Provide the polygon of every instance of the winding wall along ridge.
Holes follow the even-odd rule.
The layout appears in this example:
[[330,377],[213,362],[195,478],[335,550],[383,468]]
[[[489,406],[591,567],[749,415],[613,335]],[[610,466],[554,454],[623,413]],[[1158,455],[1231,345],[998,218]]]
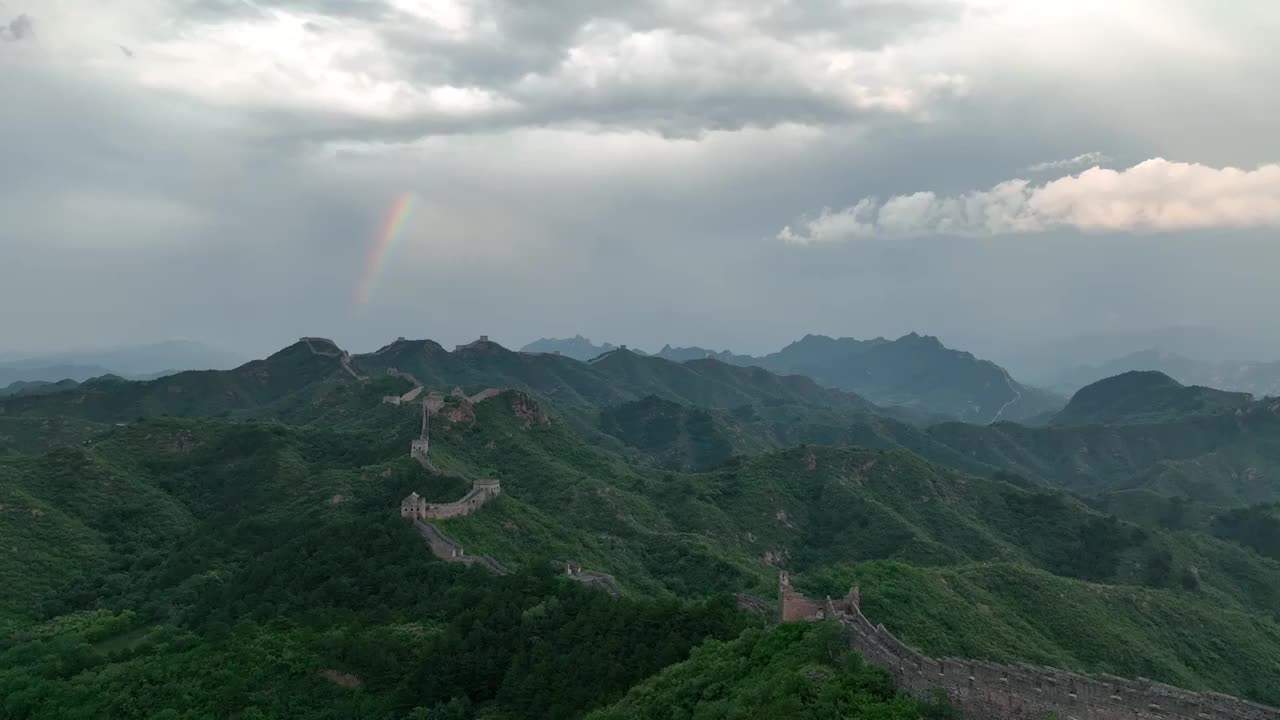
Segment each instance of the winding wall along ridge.
[[1028,664],[1007,665],[978,660],[926,657],[900,641],[882,625],[874,625],[862,614],[857,587],[838,600],[815,601],[792,590],[785,572],[779,575],[779,614],[782,621],[835,619],[847,629],[851,645],[869,662],[887,670],[900,690],[926,700],[941,690],[966,720],[1179,720],[1280,720],[1280,710],[1223,694],[1194,692],[1145,679],[1134,680],[1105,675],[1088,675]]

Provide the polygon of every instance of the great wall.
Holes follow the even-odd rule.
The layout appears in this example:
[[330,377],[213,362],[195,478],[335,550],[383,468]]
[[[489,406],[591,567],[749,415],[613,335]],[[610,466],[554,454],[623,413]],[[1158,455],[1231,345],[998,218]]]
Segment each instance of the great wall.
[[[855,586],[842,599],[815,601],[793,590],[786,572],[779,573],[778,618],[782,621],[835,620],[846,629],[850,644],[868,662],[888,670],[897,688],[921,699],[931,699],[941,691],[966,720],[1191,720],[1280,720],[1280,710],[1218,693],[1197,693],[1145,679],[1132,680],[1108,675],[1085,675],[1048,667],[1025,664],[1008,665],[970,659],[926,657],[900,641],[882,625],[874,625],[862,614],[859,591]],[[739,608],[747,604],[743,596],[739,596]]]
[[[467,554],[461,544],[446,535],[429,520],[465,517],[476,512],[484,505],[502,494],[501,483],[495,479],[473,480],[472,488],[459,500],[443,503],[431,503],[413,491],[400,502],[400,517],[412,520],[414,526],[435,556],[441,560],[479,566],[497,575],[510,574],[509,570],[495,559],[487,555]],[[430,418],[445,407],[447,397],[438,391],[423,395],[425,386],[411,374],[390,367],[388,374],[411,382],[414,387],[403,395],[382,397],[382,403],[395,406],[417,403],[421,408],[421,434],[411,442],[410,455],[429,472],[439,472],[430,461]],[[620,587],[612,575],[583,568],[580,564],[569,561],[556,561],[555,565],[563,571],[568,579],[615,596],[622,594]],[[495,388],[487,388],[469,397],[457,386],[448,395],[467,405],[474,405],[499,395],[501,391]],[[480,342],[488,341],[483,335]]]
[[565,561],[558,561],[554,563],[563,570],[568,578],[592,588],[600,590],[614,596],[621,595],[621,590],[615,578],[611,575],[591,570],[583,569],[581,565]]
[[427,543],[432,552],[437,558],[450,562],[478,565],[497,575],[507,575],[510,571],[490,556],[484,555],[466,554],[462,545],[445,535],[433,524],[414,518],[413,523],[415,528]]
[[[813,600],[794,590],[785,571],[779,575],[777,619],[783,622],[831,620],[843,626],[851,647],[869,663],[886,669],[898,689],[928,701],[942,693],[966,720],[1280,720],[1280,710],[1219,693],[1190,691],[1146,679],[1128,679],[1104,674],[1090,675],[1023,663],[1003,664],[980,660],[924,656],[898,639],[881,624],[873,624],[862,614],[859,590],[855,587],[840,599]],[[466,517],[502,493],[499,480],[474,480],[472,489],[457,502],[429,503],[413,492],[401,502],[400,516],[410,519],[437,559],[482,567],[499,576],[511,572],[491,556],[467,554],[461,544],[443,534],[429,519]],[[382,402],[392,405],[420,404],[422,413],[422,432],[411,444],[411,456],[431,472],[437,472],[429,460],[429,418],[445,406],[446,396],[440,393],[424,394],[424,386],[411,375],[391,368],[386,372],[411,382],[414,388],[400,396],[385,396]],[[586,570],[574,562],[556,561],[568,578],[616,596],[622,592],[612,575]],[[302,338],[313,354],[338,357],[342,368],[356,379],[363,379],[351,365],[350,355],[323,338]],[[770,605],[760,597],[738,593],[734,602],[740,610],[767,618]],[[470,397],[455,387],[450,395],[472,405],[500,394],[493,387]],[[322,342],[333,349],[320,350],[314,344]]]
[[500,481],[493,479],[481,479],[473,481],[473,488],[459,500],[445,503],[430,503],[414,492],[402,500],[400,508],[401,517],[412,518],[417,520],[454,518],[470,515],[491,499],[501,495]]
[[[331,339],[316,337],[303,337],[299,340],[308,347],[311,353],[318,356],[337,357],[341,368],[357,380],[365,379],[353,367],[351,363],[352,359],[350,353],[341,349]],[[317,347],[318,343],[333,348],[322,350]]]

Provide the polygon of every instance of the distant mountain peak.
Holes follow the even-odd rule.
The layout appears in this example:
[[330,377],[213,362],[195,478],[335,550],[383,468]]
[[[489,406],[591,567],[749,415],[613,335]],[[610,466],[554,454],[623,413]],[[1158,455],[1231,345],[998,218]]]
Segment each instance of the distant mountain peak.
[[1157,370],[1133,370],[1108,378],[1099,381],[1089,386],[1094,388],[1115,386],[1176,387],[1184,387],[1184,385],[1165,373]]
[[1054,425],[1073,424],[1130,422],[1148,422],[1190,415],[1208,414],[1236,409],[1250,403],[1253,398],[1249,393],[1229,392],[1201,386],[1186,386],[1163,372],[1153,370],[1133,370],[1092,383],[1075,393],[1065,408],[1051,420]]
[[541,338],[522,347],[519,352],[558,354],[582,361],[587,361],[616,348],[613,344],[606,342],[600,345],[596,345],[588,338],[576,333],[572,338]]
[[454,352],[475,351],[496,351],[509,352],[507,349],[495,341],[491,340],[487,335],[480,335],[477,340],[464,344],[456,345]]
[[682,363],[708,358],[735,365],[761,367],[776,373],[805,375],[824,385],[850,390],[880,404],[906,408],[925,415],[986,423],[995,418],[1014,421],[1046,415],[1062,407],[1063,398],[1018,384],[1003,368],[989,361],[978,359],[969,352],[947,348],[938,337],[912,331],[892,341],[879,337],[869,340],[809,333],[778,351],[762,357],[735,355],[727,351],[719,353],[696,347],[682,348],[666,345],[658,355]]

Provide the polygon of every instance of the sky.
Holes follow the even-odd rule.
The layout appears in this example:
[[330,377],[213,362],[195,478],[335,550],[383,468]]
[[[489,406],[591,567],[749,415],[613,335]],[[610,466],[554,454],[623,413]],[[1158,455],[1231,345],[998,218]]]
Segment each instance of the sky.
[[538,337],[574,334],[652,349],[667,343],[767,353],[808,332],[863,337],[921,332],[990,353],[1081,333],[1196,324],[1280,339],[1280,132],[1280,4],[1270,0],[709,0],[693,3],[664,0],[0,0],[0,350],[48,350],[188,338],[259,356],[305,335],[325,335],[354,350],[369,351],[398,336],[433,338],[449,346],[485,333],[513,348]]

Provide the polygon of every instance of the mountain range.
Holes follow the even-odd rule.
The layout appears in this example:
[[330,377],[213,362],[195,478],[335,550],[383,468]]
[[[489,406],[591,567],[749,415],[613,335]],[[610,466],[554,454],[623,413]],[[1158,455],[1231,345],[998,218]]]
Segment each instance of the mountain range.
[[[864,671],[826,636],[784,626],[771,630],[734,608],[734,593],[771,597],[783,569],[811,596],[838,595],[859,584],[864,613],[925,653],[1134,676],[1280,704],[1280,565],[1273,503],[1280,501],[1280,402],[1187,386],[1154,372],[1122,376],[1084,388],[1042,426],[924,421],[919,417],[810,377],[709,358],[674,360],[615,348],[584,362],[562,355],[510,351],[486,339],[447,350],[431,340],[398,340],[371,353],[351,354],[321,337],[307,339],[230,370],[187,371],[145,382],[108,378],[0,400],[0,548],[0,620],[0,710],[15,718],[54,717],[73,708],[88,716],[431,717],[435,718],[644,717],[658,707],[691,709],[711,697],[726,707],[790,707],[768,688],[810,683],[817,696],[888,719],[945,718],[944,709],[907,705],[873,668]],[[437,503],[459,498],[477,478],[500,479],[502,494],[471,514],[431,522],[468,554],[492,557],[512,574],[492,577],[478,566],[436,560],[397,507],[410,491]],[[803,340],[789,358],[883,355],[919,368],[960,365],[986,378],[991,368],[919,335],[896,341]],[[430,467],[413,460],[408,447],[423,432],[421,405],[396,401],[420,386],[445,398],[430,422]],[[622,594],[613,598],[552,573],[552,559],[611,575]],[[916,395],[940,396],[927,382]],[[885,388],[914,376],[903,370]]]
[[1208,362],[1157,349],[1149,349],[1128,354],[1098,365],[1076,367],[1049,380],[1049,387],[1054,390],[1069,393],[1093,382],[1127,372],[1144,370],[1159,371],[1183,383],[1249,393],[1259,397],[1268,396],[1280,396],[1280,362]]
[[[996,358],[1015,375],[1039,386],[1051,387],[1063,377],[1079,368],[1103,366],[1118,358],[1153,350],[1211,365],[1240,366],[1280,358],[1280,340],[1267,331],[1244,334],[1211,327],[1188,325],[1120,331],[1105,331],[1067,335],[1052,334],[1041,339],[999,338],[993,340],[967,339],[966,345],[981,349],[986,356]],[[1117,371],[1154,369],[1169,372],[1165,367],[1124,367]],[[1107,375],[1093,377],[1067,390],[1069,392]],[[1200,381],[1168,373],[1181,381],[1191,383]]]
[[521,348],[521,352],[537,353],[553,353],[562,355],[586,362],[618,347],[608,342],[597,345],[579,334],[572,338],[542,338],[528,344]]
[[[761,367],[776,373],[804,375],[823,385],[852,391],[879,405],[898,408],[926,419],[953,419],[984,424],[1001,420],[1027,420],[1045,415],[1062,407],[1063,399],[1051,393],[1017,383],[1003,368],[965,352],[947,348],[935,337],[911,333],[894,340],[879,338],[868,340],[808,335],[773,354],[757,357],[691,347],[664,346],[655,356],[679,362],[710,359],[733,365]],[[598,348],[578,337],[567,341],[539,341],[538,348],[550,348],[565,354],[589,355]]]
[[82,381],[106,375],[115,375],[131,379],[145,380],[184,370],[211,369],[229,369],[247,361],[241,356],[197,342],[185,340],[172,340],[157,343],[101,349],[40,354],[9,354],[0,359],[0,394],[7,386],[19,382],[38,382],[55,383],[63,380]]
[[1162,372],[1149,371],[1130,371],[1095,382],[1075,393],[1066,407],[1051,419],[1050,424],[1061,425],[1072,424],[1143,423],[1201,415],[1211,415],[1244,408],[1252,403],[1254,397],[1248,393],[1231,392],[1200,386],[1185,386]]

